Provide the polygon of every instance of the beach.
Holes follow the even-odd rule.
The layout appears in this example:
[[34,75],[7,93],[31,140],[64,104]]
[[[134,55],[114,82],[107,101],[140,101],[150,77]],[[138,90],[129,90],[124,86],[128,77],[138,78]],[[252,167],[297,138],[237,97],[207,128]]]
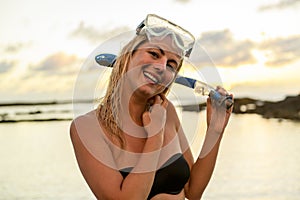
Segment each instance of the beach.
[[[300,195],[300,153],[300,123],[288,120],[267,119],[255,114],[233,114],[223,139],[214,173],[202,199],[223,200],[221,199],[254,200],[262,199],[269,200],[298,199]],[[71,120],[67,119],[56,121],[27,121],[15,123],[0,123],[0,154],[1,158],[0,171],[0,200],[12,200],[16,199],[29,200],[37,199],[46,200],[62,199],[66,200],[95,199],[84,180],[78,168],[69,136],[69,127]],[[205,127],[205,112],[188,112],[180,110],[182,124],[190,142],[195,158],[199,152],[203,139]],[[57,110],[65,110],[64,106]]]

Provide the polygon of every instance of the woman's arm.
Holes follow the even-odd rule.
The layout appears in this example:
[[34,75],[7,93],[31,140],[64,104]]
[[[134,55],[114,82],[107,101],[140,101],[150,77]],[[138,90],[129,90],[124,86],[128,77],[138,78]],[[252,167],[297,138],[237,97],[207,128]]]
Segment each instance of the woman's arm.
[[[220,146],[221,136],[219,138],[211,150],[206,156],[202,157],[203,158],[198,157],[195,163],[192,165],[190,179],[188,183],[187,188],[185,191],[186,193],[186,197],[191,200],[200,200],[211,178],[212,174],[213,173],[216,161],[219,147]],[[207,138],[205,138],[204,144],[204,146],[206,141],[207,143]],[[211,134],[207,132],[206,134]]]
[[[79,137],[77,131],[75,127],[72,122],[71,131],[71,137],[74,148],[75,153],[79,167],[87,183],[94,194],[97,198],[102,200],[111,199],[146,199],[150,191],[154,178],[154,172],[136,173],[130,173],[124,180],[121,174],[117,169],[112,166],[109,166],[94,157],[86,148]],[[103,147],[103,152],[107,156],[111,157],[113,156],[108,148],[109,147]],[[155,156],[153,156],[153,162],[155,162]],[[140,163],[144,162],[140,159]]]
[[[153,183],[159,157],[160,153],[159,149],[160,149],[163,143],[163,137],[164,129],[160,130],[157,134],[149,133],[150,137],[146,141],[143,150],[137,163],[125,179],[124,179],[116,166],[113,155],[106,141],[94,137],[95,134],[100,134],[98,121],[91,122],[91,117],[82,117],[72,122],[70,129],[71,138],[79,167],[86,181],[97,199],[137,199],[135,200],[147,199]],[[147,112],[143,116],[145,121],[149,120],[153,120],[151,115],[163,110],[157,105],[153,109],[151,113]],[[147,131],[157,130],[155,126],[153,128],[151,121],[148,121]],[[167,106],[162,103],[162,106]],[[98,128],[94,128],[95,125]]]
[[[194,163],[190,148],[184,148],[188,150],[185,150],[184,156],[188,162],[191,168],[191,173],[190,178],[188,182],[185,187],[185,194],[188,199],[193,200],[200,199],[211,178],[215,165],[222,136],[225,128],[228,122],[232,109],[228,110],[212,105],[210,97],[207,101],[207,129],[205,139],[202,148],[201,152],[195,163]],[[179,134],[181,143],[183,140],[183,144],[187,144],[185,136],[182,129],[180,129]]]

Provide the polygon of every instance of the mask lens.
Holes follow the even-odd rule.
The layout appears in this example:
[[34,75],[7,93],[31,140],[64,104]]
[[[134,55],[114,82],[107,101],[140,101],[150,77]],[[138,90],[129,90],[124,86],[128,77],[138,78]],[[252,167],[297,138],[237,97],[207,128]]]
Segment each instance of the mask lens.
[[185,55],[185,49],[184,44],[180,36],[171,31],[170,30],[163,27],[156,27],[152,28],[145,28],[144,30],[146,34],[149,41],[152,42],[160,41],[164,42],[167,37],[169,37],[171,38],[171,42],[174,52],[182,57],[183,56]]
[[153,14],[149,14],[143,23],[146,27],[145,27],[148,39],[151,40],[151,37],[160,37],[164,38],[165,36],[170,35],[172,36],[177,47],[179,47],[184,53],[184,55],[188,57],[190,52],[193,47],[195,40],[194,36],[190,33],[184,29],[177,25],[165,19]]

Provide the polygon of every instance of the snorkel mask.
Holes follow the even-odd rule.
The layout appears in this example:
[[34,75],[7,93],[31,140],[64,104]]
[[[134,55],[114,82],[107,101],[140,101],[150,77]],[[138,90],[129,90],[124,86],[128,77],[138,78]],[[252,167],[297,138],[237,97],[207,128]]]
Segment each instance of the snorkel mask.
[[160,38],[162,41],[165,37],[170,36],[172,37],[173,44],[171,44],[175,47],[179,48],[181,51],[180,53],[182,57],[183,56],[189,57],[192,51],[195,42],[195,38],[194,37],[191,33],[179,26],[165,19],[154,14],[148,14],[145,20],[144,19],[136,29],[136,34],[138,35],[144,32],[150,42],[154,41],[155,39]]

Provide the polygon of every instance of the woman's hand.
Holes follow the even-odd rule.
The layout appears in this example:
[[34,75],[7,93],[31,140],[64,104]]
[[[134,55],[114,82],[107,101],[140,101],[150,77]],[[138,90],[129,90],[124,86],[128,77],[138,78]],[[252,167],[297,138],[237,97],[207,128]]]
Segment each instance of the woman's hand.
[[[200,153],[199,158],[204,158],[209,155],[214,155],[213,158],[213,163],[215,162],[216,156],[222,135],[227,125],[229,119],[232,112],[232,106],[228,110],[226,107],[222,102],[222,104],[217,100],[213,98],[215,97],[209,97],[207,100],[207,130],[205,140]],[[222,87],[217,87],[216,91],[218,92],[225,97],[228,94],[225,89],[221,88]],[[213,153],[209,154],[210,152],[215,152]]]
[[[217,101],[210,97],[207,100],[207,127],[213,128],[216,132],[220,133],[224,133],[223,132],[227,125],[231,114],[233,109],[233,106],[231,106],[228,110],[224,105],[220,105]],[[223,96],[229,95],[228,94],[228,92],[223,88],[219,86],[215,90]],[[233,100],[233,96],[231,93],[230,95],[232,98]]]
[[168,105],[168,101],[163,93],[159,95],[156,95],[154,98],[154,102],[150,109],[144,112],[142,117],[143,123],[143,125],[148,135],[148,138],[160,133],[163,133],[166,121],[166,109]]

